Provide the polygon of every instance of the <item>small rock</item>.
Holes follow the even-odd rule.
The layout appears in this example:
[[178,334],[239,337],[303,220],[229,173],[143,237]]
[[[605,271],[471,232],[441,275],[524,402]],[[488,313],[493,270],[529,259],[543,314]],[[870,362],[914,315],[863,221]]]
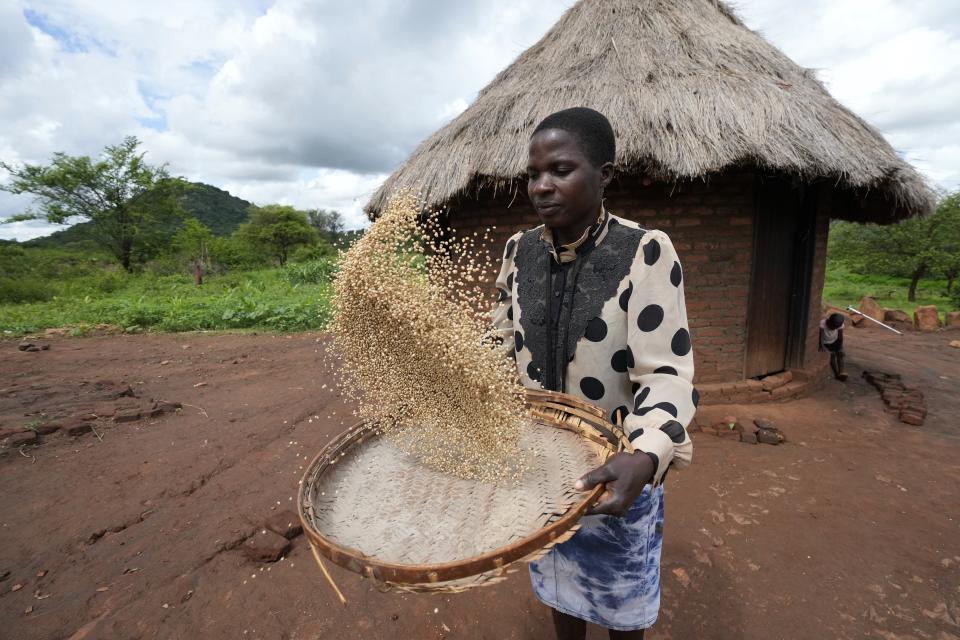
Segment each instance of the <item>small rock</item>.
[[194,592],[193,590],[188,590],[186,594],[182,597],[180,601],[181,603],[185,603],[191,599]]
[[104,586],[96,589],[96,592],[105,592],[109,590],[109,588],[108,586]]
[[758,444],[758,439],[756,433],[749,432],[744,430],[740,435],[740,442],[748,444]]
[[960,349],[960,340],[951,340],[949,344],[950,347],[956,348]]
[[49,435],[58,431],[62,428],[62,424],[57,422],[50,423],[44,424],[37,426],[34,430],[40,435]]
[[914,319],[917,329],[929,332],[939,330],[941,325],[938,312],[936,306],[932,305],[921,305],[916,308],[914,312]]
[[297,514],[289,510],[286,510],[272,515],[266,520],[265,524],[266,528],[282,536],[288,540],[300,535],[303,531],[301,522]]
[[753,420],[755,426],[761,429],[766,429],[775,430],[776,428],[775,424],[769,420],[764,418],[757,418]]
[[116,423],[120,423],[133,422],[139,420],[141,416],[141,413],[139,409],[126,409],[128,410],[117,411],[112,420]]
[[34,608],[32,605],[30,605],[24,610],[24,614],[28,614],[27,615],[33,612]]
[[133,388],[129,385],[123,385],[114,390],[111,394],[111,399],[117,399],[125,397],[136,397]]
[[672,569],[673,576],[675,576],[682,587],[687,588],[690,586],[690,579],[688,574],[685,569],[681,567],[679,567]]
[[397,614],[395,613],[391,615],[391,619],[392,621],[396,621],[400,619],[398,618],[401,617]]
[[162,400],[154,403],[151,413],[152,416],[154,411],[159,411],[162,413],[174,413],[182,408],[182,403],[178,402],[171,402]]
[[18,345],[18,349],[21,351],[26,351],[35,346],[33,343],[27,342],[23,342]]
[[37,571],[36,577],[38,578],[42,578],[48,574],[48,570],[42,570],[38,572]]
[[13,448],[30,445],[38,444],[39,440],[38,434],[36,431],[29,430],[16,433],[10,436],[8,440],[8,445]]
[[243,545],[243,550],[250,559],[255,561],[274,562],[280,558],[288,550],[290,543],[286,538],[272,531],[264,529],[259,531],[248,539]]
[[778,429],[759,429],[756,433],[756,437],[759,443],[778,445],[785,441],[785,438],[782,432]]
[[944,327],[948,329],[960,329],[960,311],[945,312],[945,322]]
[[19,583],[15,584],[11,587],[11,592],[15,592],[21,590],[23,587],[23,585]]
[[79,421],[72,421],[64,425],[63,430],[70,436],[79,436],[89,432],[92,430],[92,426],[89,422],[77,420]]

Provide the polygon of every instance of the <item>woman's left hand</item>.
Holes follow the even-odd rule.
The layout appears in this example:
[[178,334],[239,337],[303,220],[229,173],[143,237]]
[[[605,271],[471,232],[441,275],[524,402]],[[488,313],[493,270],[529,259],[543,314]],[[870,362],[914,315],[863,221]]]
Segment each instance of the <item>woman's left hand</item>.
[[605,490],[597,502],[587,510],[586,515],[604,514],[622,517],[626,514],[646,485],[652,481],[655,471],[654,463],[648,455],[638,451],[633,454],[622,452],[614,454],[605,464],[591,471],[582,477],[575,483],[574,488],[579,491],[588,491],[600,484],[605,484]]

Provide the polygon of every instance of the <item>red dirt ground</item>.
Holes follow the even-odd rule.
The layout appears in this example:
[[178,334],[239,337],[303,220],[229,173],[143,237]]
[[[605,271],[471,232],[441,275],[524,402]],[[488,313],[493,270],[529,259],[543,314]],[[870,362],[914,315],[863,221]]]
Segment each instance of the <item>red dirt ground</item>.
[[[349,424],[351,416],[324,373],[322,334],[291,335],[154,335],[51,339],[49,351],[19,352],[16,342],[0,341],[0,430],[77,414],[99,414],[159,398],[184,403],[182,412],[125,423],[97,419],[94,432],[75,437],[53,433],[40,445],[0,452],[0,595],[0,638],[35,638],[437,638],[552,639],[547,611],[532,597],[525,570],[495,587],[453,596],[383,594],[351,572],[330,568],[350,602],[340,606],[319,572],[301,535],[281,562],[253,563],[237,547],[274,512],[293,507],[301,470],[323,444]],[[771,419],[789,436],[786,446],[748,445],[697,433],[694,465],[668,479],[661,619],[647,637],[685,639],[863,638],[956,640],[960,635],[960,351],[946,346],[957,334],[895,336],[872,330],[848,331],[850,379],[845,385],[829,380],[814,396],[780,405],[705,407],[699,419],[709,420],[733,412],[745,425],[756,416]],[[865,368],[895,372],[925,393],[930,414],[921,428],[898,423],[859,374]],[[108,398],[129,384],[137,397]],[[593,627],[587,637],[606,637]]]

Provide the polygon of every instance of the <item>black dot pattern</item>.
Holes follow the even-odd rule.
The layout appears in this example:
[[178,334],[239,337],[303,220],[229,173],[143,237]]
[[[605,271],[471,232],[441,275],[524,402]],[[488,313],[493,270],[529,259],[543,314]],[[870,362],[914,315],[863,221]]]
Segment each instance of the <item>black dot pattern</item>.
[[651,407],[654,409],[658,409],[662,410],[671,415],[675,418],[678,416],[678,411],[675,405],[669,402],[660,402]]
[[667,422],[660,427],[660,430],[670,437],[671,441],[678,444],[684,442],[685,438],[685,432],[682,425],[678,422],[673,420]]
[[654,238],[643,247],[644,261],[648,266],[653,266],[658,261],[661,254],[661,248],[659,243]]
[[644,434],[644,428],[638,428],[631,433],[628,437],[629,442],[633,442],[637,438]]
[[659,367],[654,370],[654,373],[666,374],[677,376],[678,374],[677,370],[673,367],[665,365]]
[[511,272],[507,277],[506,284],[507,282],[507,288],[512,291],[513,286],[514,276],[514,272]]
[[639,416],[644,414],[639,413],[642,407],[643,403],[649,395],[650,391],[650,387],[646,387],[635,397],[634,406],[634,413],[637,413]]
[[502,302],[507,299],[508,293],[505,289],[499,288],[498,287],[498,292],[497,303]]
[[590,320],[585,331],[585,337],[592,342],[600,342],[606,337],[608,330],[606,322],[600,318],[597,317]]
[[615,352],[611,359],[611,366],[613,370],[622,373],[626,373],[629,369],[634,367],[634,357],[631,349],[628,347],[626,348]]
[[580,380],[580,389],[586,397],[592,400],[599,400],[603,398],[605,391],[603,384],[598,379],[588,376]]
[[624,420],[629,413],[629,409],[625,406],[621,405],[614,410],[611,414],[611,422],[616,425],[622,425]]
[[628,310],[629,301],[633,291],[633,286],[632,282],[629,282],[627,287],[621,294],[619,298],[619,305],[621,309],[625,312]]
[[507,243],[505,250],[505,259],[512,257],[513,253],[516,243],[515,239],[511,238]]
[[700,398],[700,393],[695,387],[692,391],[692,403],[694,407],[698,407]]
[[660,464],[659,457],[655,453],[649,452],[643,452],[652,460],[654,467],[655,473],[659,468]]
[[691,348],[690,333],[684,328],[680,328],[674,335],[671,342],[671,349],[674,354],[678,356],[685,356],[690,352]]
[[515,336],[514,334],[515,342],[515,348],[516,352],[520,352],[522,350],[524,342],[523,334],[519,331],[515,331]]
[[539,369],[536,368],[533,362],[530,362],[527,367],[527,373],[528,377],[535,381],[540,382],[541,380],[541,375]]
[[631,385],[631,394],[635,396],[637,392],[641,387],[642,386],[640,383],[634,382]]
[[637,321],[638,328],[642,331],[647,332],[653,331],[659,327],[664,318],[664,311],[662,307],[656,304],[652,304],[645,307],[638,316]]
[[670,281],[675,287],[679,287],[682,281],[682,270],[679,262],[675,261],[670,274]]
[[508,319],[512,321],[514,317],[513,312],[513,306],[511,305],[507,310],[507,315]]

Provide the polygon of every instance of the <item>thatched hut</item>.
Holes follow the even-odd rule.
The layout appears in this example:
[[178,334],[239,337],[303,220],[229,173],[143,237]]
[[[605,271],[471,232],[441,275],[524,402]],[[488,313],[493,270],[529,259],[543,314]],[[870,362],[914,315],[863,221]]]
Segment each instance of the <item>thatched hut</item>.
[[451,230],[460,234],[495,225],[494,254],[511,233],[539,224],[524,191],[527,142],[534,126],[546,115],[569,106],[591,106],[610,117],[618,138],[618,177],[606,197],[610,211],[669,233],[684,263],[688,313],[694,337],[697,381],[708,399],[750,400],[761,386],[755,379],[791,369],[796,381],[773,392],[774,396],[796,394],[803,380],[816,379],[826,363],[817,348],[828,226],[830,218],[887,223],[929,211],[934,196],[916,171],[900,159],[881,134],[833,99],[811,71],[800,67],[740,21],[724,3],[713,0],[583,0],[567,11],[546,35],[497,76],[462,114],[425,140],[373,196],[366,209],[373,218],[397,187],[419,188],[432,206],[448,207]]

